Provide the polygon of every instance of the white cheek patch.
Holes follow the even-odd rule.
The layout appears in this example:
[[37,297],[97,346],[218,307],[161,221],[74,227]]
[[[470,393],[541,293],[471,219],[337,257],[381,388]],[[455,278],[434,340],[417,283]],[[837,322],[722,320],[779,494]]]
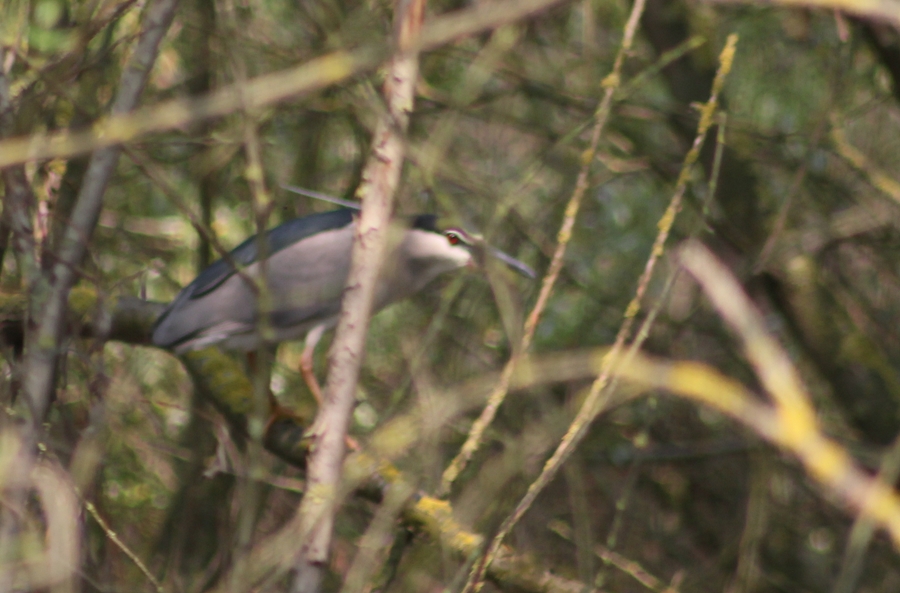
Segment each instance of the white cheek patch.
[[426,273],[429,280],[443,273],[469,265],[472,259],[468,249],[463,244],[451,245],[447,237],[437,233],[413,229],[406,235],[404,248],[410,259],[417,261],[419,269]]

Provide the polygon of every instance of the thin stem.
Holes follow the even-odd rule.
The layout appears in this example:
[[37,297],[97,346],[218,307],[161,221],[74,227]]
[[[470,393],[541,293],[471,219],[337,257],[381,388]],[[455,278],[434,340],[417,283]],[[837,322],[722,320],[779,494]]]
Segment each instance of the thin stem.
[[[664,246],[681,206],[681,200],[690,177],[690,172],[699,157],[703,139],[713,122],[718,102],[718,96],[731,67],[738,36],[731,34],[720,56],[720,66],[714,81],[709,101],[703,106],[694,144],[686,156],[673,197],[658,226],[660,230],[638,285],[635,296],[625,312],[625,319],[610,353],[604,358],[602,371],[593,384],[582,406],[556,450],[509,517],[503,523],[471,575],[465,591],[479,590],[487,567],[500,551],[504,539],[534,502],[538,495],[553,479],[559,470],[585,436],[589,426],[606,404],[615,384],[613,371],[618,364],[629,364],[636,354],[640,344],[636,341],[624,356],[622,352],[626,340],[629,335],[657,261],[663,253]],[[642,2],[637,1],[635,8]]]
[[562,269],[565,255],[582,199],[588,187],[590,174],[599,141],[610,113],[616,89],[620,86],[622,65],[631,47],[646,0],[636,0],[625,28],[625,33],[611,72],[602,83],[606,90],[595,112],[595,122],[588,147],[582,154],[582,164],[573,193],[566,207],[563,221],[557,236],[557,245],[542,284],[536,303],[527,318],[519,345],[505,366],[499,382],[489,398],[486,406],[474,423],[464,444],[444,472],[438,494],[444,497],[448,494],[453,483],[466,466],[473,455],[481,445],[485,431],[493,421],[508,392],[512,373],[521,356],[530,349],[536,328]]
[[307,492],[298,512],[301,529],[309,535],[303,542],[294,570],[293,593],[312,593],[319,590],[331,542],[334,516],[336,512],[348,426],[355,400],[356,388],[369,320],[372,312],[377,278],[387,249],[394,198],[404,159],[404,138],[413,104],[416,81],[418,77],[418,41],[424,16],[425,0],[403,0],[397,5],[395,39],[397,48],[384,89],[388,110],[380,119],[373,140],[372,151],[363,174],[363,183],[359,191],[362,198],[362,208],[356,226],[349,273],[343,298],[339,321],[329,357],[329,371],[324,393],[325,399],[314,424],[307,433],[313,443],[307,477]]

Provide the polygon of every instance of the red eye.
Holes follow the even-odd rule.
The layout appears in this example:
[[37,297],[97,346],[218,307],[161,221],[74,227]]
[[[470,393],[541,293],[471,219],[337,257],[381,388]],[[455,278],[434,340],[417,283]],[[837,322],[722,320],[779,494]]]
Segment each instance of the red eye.
[[447,232],[446,235],[448,242],[452,245],[458,245],[462,240],[460,236],[454,232]]

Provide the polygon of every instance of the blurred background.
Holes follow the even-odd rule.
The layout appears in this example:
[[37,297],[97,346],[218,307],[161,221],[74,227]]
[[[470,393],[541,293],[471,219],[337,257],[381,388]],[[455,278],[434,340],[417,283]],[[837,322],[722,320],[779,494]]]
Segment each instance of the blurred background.
[[[649,0],[629,55],[558,283],[538,327],[532,351],[547,354],[613,343],[697,128],[697,103],[707,100],[725,36],[739,35],[735,61],[722,95],[722,125],[708,136],[668,245],[696,235],[734,270],[801,371],[826,431],[872,471],[897,456],[900,401],[898,318],[900,314],[900,38],[896,27],[873,18],[772,4]],[[854,516],[807,478],[798,464],[734,422],[692,403],[659,392],[604,412],[567,465],[506,541],[553,573],[605,591],[900,591],[900,562],[886,535],[849,543]],[[397,209],[402,214],[437,213],[445,223],[480,231],[491,243],[545,273],[622,32],[631,5],[617,1],[577,0],[518,24],[461,40],[423,54]],[[221,417],[194,390],[178,359],[158,349],[112,341],[70,340],[50,424],[51,446],[64,464],[89,437],[102,462],[83,492],[117,535],[171,591],[200,592],[214,585],[232,561],[238,511],[245,503],[236,484],[252,470],[265,489],[255,506],[254,539],[273,532],[293,515],[302,493],[302,471],[269,455],[249,469]],[[248,126],[260,141],[265,186],[273,203],[269,226],[333,206],[283,191],[285,182],[350,199],[357,189],[377,116],[383,108],[381,70],[310,96],[141,138],[124,147],[80,281],[98,292],[99,310],[122,294],[167,302],[218,254],[194,230],[184,212],[191,211],[229,249],[256,231],[246,148]],[[466,271],[442,277],[423,292],[378,314],[372,321],[351,432],[361,442],[392,417],[426,403],[435,386],[445,388],[502,369],[541,282],[501,277],[511,298],[498,299],[483,273]],[[387,1],[183,0],[163,45],[141,104],[191,96],[296,65],[331,51],[390,42],[392,7]],[[8,78],[15,123],[7,137],[88,125],[106,112],[141,23],[142,1],[10,0],[0,10],[1,43],[16,50]],[[516,504],[562,437],[591,381],[529,389],[511,395],[449,497],[459,522],[489,537]],[[685,273],[663,294],[662,283],[674,267],[666,252],[641,311],[660,307],[644,349],[661,357],[705,361],[764,395],[736,340]],[[368,591],[457,591],[468,568],[428,537],[400,529],[392,578],[372,578]],[[25,169],[36,198],[35,236],[51,251],[84,176],[86,157],[29,163]],[[147,578],[96,522],[85,517],[80,588],[87,591],[150,590]],[[398,463],[415,486],[430,493],[464,440],[478,409],[436,431]],[[336,589],[377,506],[351,497],[338,515],[329,586]],[[284,405],[311,418],[316,408],[296,369],[302,345],[287,344],[278,353],[271,389]],[[6,294],[22,292],[20,266],[7,248],[0,284]],[[3,387],[10,398],[15,357],[7,347]],[[430,16],[467,7],[463,2],[430,2]],[[21,558],[34,543],[23,535],[5,560]],[[317,372],[324,381],[329,334],[317,353]],[[26,534],[40,534],[39,512]]]

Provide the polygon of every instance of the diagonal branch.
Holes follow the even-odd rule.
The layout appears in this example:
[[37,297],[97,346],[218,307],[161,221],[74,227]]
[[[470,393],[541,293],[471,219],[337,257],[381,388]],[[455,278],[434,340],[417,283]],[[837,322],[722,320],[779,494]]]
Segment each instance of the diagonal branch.
[[[22,269],[23,278],[27,286],[33,281],[38,271],[37,248],[32,225],[32,221],[35,204],[34,195],[27,181],[24,164],[8,166],[2,170],[2,180],[5,187],[5,194],[3,198],[3,211],[0,220],[0,231],[4,235],[0,247],[0,270],[2,270],[3,254],[11,235],[13,250]],[[7,54],[11,49],[0,51],[0,139],[6,139],[15,133],[17,114],[12,98],[9,73],[5,71],[4,65],[7,60]]]
[[384,88],[388,109],[379,122],[373,140],[372,152],[363,174],[361,214],[356,224],[351,263],[335,338],[329,356],[330,361],[323,405],[309,434],[313,444],[308,468],[307,491],[297,514],[304,539],[296,566],[292,590],[296,593],[314,592],[319,590],[330,543],[349,421],[355,399],[356,386],[375,295],[376,282],[387,248],[391,210],[404,159],[405,133],[412,108],[418,71],[418,41],[424,15],[424,0],[400,0],[397,5],[395,32],[397,52],[392,62]]
[[[343,461],[341,495],[353,493],[370,500],[383,500],[393,488],[404,489],[411,478],[397,469],[393,462],[407,455],[429,435],[482,405],[499,377],[492,373],[442,391],[436,398],[440,409],[429,412],[438,422],[424,422],[418,409],[396,417],[375,432],[364,449],[349,456]],[[246,433],[246,416],[253,408],[253,387],[250,380],[228,355],[215,347],[189,353],[181,359],[200,393],[218,409],[238,432]],[[480,548],[484,540],[481,534],[469,530],[458,522],[449,503],[420,493],[403,506],[400,516],[404,524],[441,542],[453,557],[462,560],[469,557]],[[601,366],[605,349],[599,349],[522,358],[511,379],[510,392],[552,383],[585,379],[594,375]],[[557,575],[532,557],[506,549],[489,568],[488,577],[499,583],[529,592],[574,593],[583,590],[583,584]],[[261,541],[251,549],[246,559],[247,572],[241,576],[246,589],[258,587],[261,582],[280,578],[284,573],[281,564],[286,550],[296,550],[298,528],[295,521]],[[131,344],[149,345],[150,327],[165,305],[127,297],[106,301],[112,321],[108,338]],[[301,438],[302,427],[286,420],[272,423],[263,441],[268,451],[297,467],[303,467],[309,443]],[[76,325],[83,324],[82,335],[89,337],[94,333],[88,315],[97,307],[97,296],[90,287],[77,287],[72,293],[70,304]],[[26,301],[23,295],[4,295],[0,292],[0,328],[21,327]],[[233,581],[226,576],[217,591],[227,591]]]
[[480,446],[485,432],[492,422],[509,389],[509,383],[515,366],[522,355],[528,351],[541,316],[548,302],[563,266],[565,255],[582,199],[588,188],[590,172],[599,142],[612,108],[613,97],[620,84],[621,70],[626,56],[630,50],[644,6],[643,0],[635,1],[625,32],[611,72],[603,81],[605,91],[594,115],[595,120],[588,148],[583,152],[582,163],[573,193],[566,207],[564,219],[557,236],[557,244],[535,305],[526,320],[520,342],[504,369],[501,378],[482,412],[476,420],[459,452],[444,471],[438,493],[441,497],[449,494],[451,486]]
[[[118,161],[120,146],[110,146],[97,151],[92,157],[68,225],[63,236],[58,253],[54,254],[55,262],[31,289],[31,319],[35,325],[26,329],[24,368],[24,389],[31,411],[33,423],[38,426],[42,423],[51,401],[67,306],[68,295],[76,280],[76,271],[84,257],[89,239],[98,220],[106,187]],[[156,0],[147,10],[144,27],[128,65],[123,72],[119,89],[111,111],[114,116],[124,114],[135,109],[158,53],[159,45],[173,19],[177,0]]]
[[627,363],[635,355],[641,341],[634,341],[628,351],[623,354],[625,342],[628,337],[657,262],[664,252],[665,244],[681,206],[682,198],[687,186],[692,168],[699,157],[703,139],[713,122],[718,105],[718,97],[732,64],[738,36],[732,34],[728,38],[720,56],[720,63],[709,101],[703,105],[694,144],[686,156],[672,200],[658,225],[659,231],[644,270],[639,280],[635,296],[625,312],[625,320],[621,326],[610,354],[605,358],[602,370],[592,385],[589,392],[567,432],[536,480],[531,483],[526,493],[511,514],[504,521],[483,555],[472,570],[465,591],[479,590],[483,583],[483,577],[488,566],[501,550],[503,541],[534,502],[539,494],[553,479],[586,435],[589,427],[602,409],[614,383],[616,366]]
[[[64,131],[52,134],[39,134],[0,142],[0,167],[41,158],[67,157],[134,140],[150,133],[163,131],[225,115],[243,108],[251,110],[279,103],[306,93],[322,89],[379,67],[388,56],[386,48],[379,44],[370,44],[353,51],[337,51],[292,68],[247,80],[246,86],[230,85],[197,98],[172,100],[139,110],[129,115],[114,115],[97,123],[88,131]],[[437,48],[462,38],[527,18],[562,2],[562,0],[505,0],[496,2],[486,2],[433,19],[426,26],[416,47],[423,51]]]

